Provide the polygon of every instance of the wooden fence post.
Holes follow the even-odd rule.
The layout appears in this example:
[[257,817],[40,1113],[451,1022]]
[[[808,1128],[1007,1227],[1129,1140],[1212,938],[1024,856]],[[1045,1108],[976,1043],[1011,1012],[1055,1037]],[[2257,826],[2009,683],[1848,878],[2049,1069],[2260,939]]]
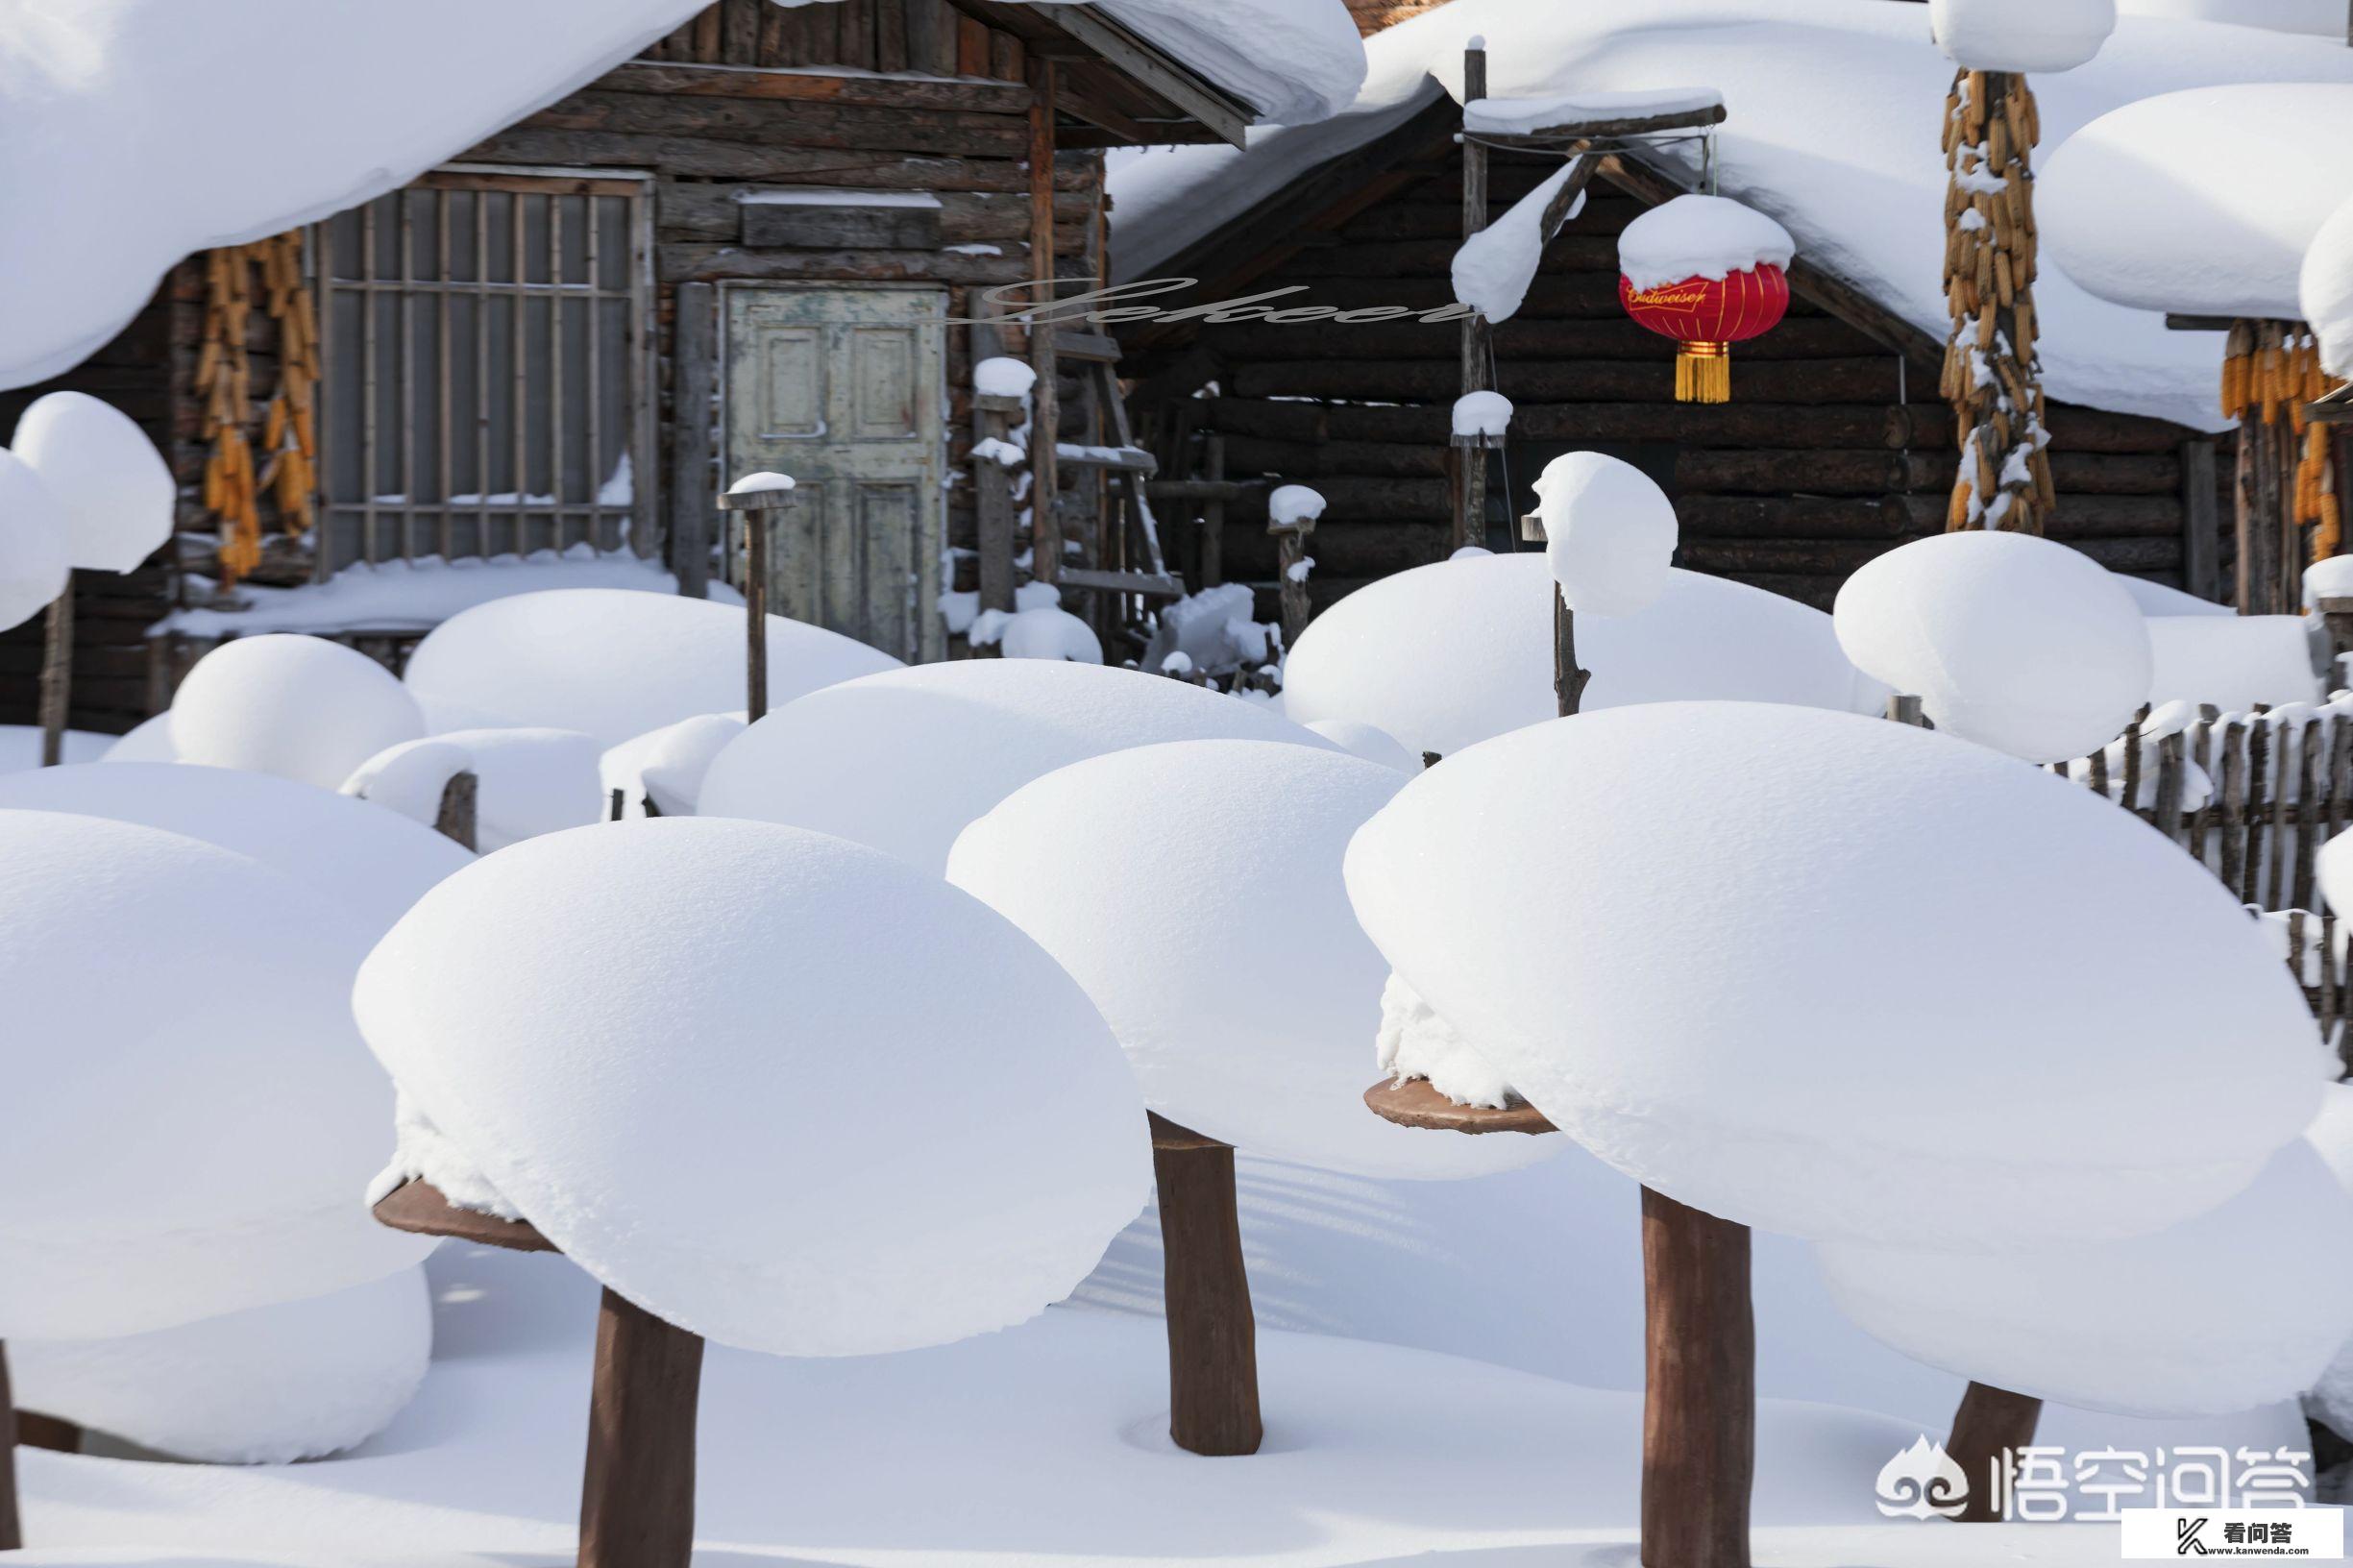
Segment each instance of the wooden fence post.
[[2001,1497],[2008,1487],[1990,1484],[1994,1464],[1999,1459],[2004,1478],[2015,1475],[2017,1453],[2032,1443],[2039,1421],[2042,1401],[1972,1381],[1964,1394],[1947,1443],[1947,1455],[1961,1470],[1969,1484],[1965,1508],[1956,1518],[1965,1524],[2000,1522]]
[[[1458,467],[1450,551],[1485,541],[1486,457],[1484,448],[1462,448],[1453,452]],[[1488,228],[1489,150],[1464,127],[1461,137],[1463,236],[1466,243]],[[1462,320],[1460,346],[1460,394],[1489,389],[1492,328],[1483,315],[1475,312]],[[1483,38],[1473,38],[1465,51],[1463,102],[1466,106],[1488,95],[1488,60]]]
[[601,1292],[579,1529],[578,1568],[689,1568],[694,1535],[697,1418],[704,1340],[646,1311],[607,1288]]
[[1154,1115],[1149,1116],[1164,1249],[1164,1286],[1170,1368],[1171,1437],[1181,1448],[1207,1457],[1255,1454],[1263,1437],[1255,1357],[1255,1323],[1240,1239],[1232,1147]]
[[38,682],[38,720],[41,730],[41,767],[54,767],[61,764],[64,734],[69,724],[74,647],[74,575],[69,571],[63,590],[48,608],[45,628],[44,656]]
[[745,594],[747,617],[747,722],[757,723],[768,712],[768,669],[766,625],[771,572],[770,555],[774,514],[789,510],[796,504],[791,489],[764,489],[723,493],[717,499],[720,509],[741,513],[746,544]]
[[1640,1518],[1641,1559],[1646,1568],[1750,1568],[1750,1502],[1754,1467],[1755,1390],[1750,1229],[1682,1205],[1646,1187],[1641,1191],[1646,1297],[1646,1372]]
[[436,831],[472,852],[478,850],[478,777],[474,772],[464,771],[452,775],[445,787],[434,824]]
[[0,1342],[0,1553],[22,1549],[23,1541],[13,1451],[17,1442],[16,1423],[8,1370],[5,1342]]

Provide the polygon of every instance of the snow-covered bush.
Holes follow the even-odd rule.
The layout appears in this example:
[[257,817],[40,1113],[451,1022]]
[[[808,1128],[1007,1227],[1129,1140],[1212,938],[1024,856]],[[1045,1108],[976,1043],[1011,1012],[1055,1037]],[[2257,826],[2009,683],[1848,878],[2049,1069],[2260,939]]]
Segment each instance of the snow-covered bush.
[[34,470],[13,453],[0,451],[0,630],[8,629],[42,612],[67,586],[70,570],[68,515],[63,505]]
[[1014,612],[984,611],[976,618],[969,639],[974,647],[996,646],[1006,658],[1057,660],[1098,665],[1105,661],[1100,640],[1085,622],[1055,604],[1019,609]]
[[1630,617],[1651,606],[1666,589],[1679,529],[1673,506],[1657,484],[1631,464],[1597,453],[1578,451],[1552,460],[1534,484],[1546,534],[1545,558],[1570,610],[1599,617]]
[[408,691],[381,665],[347,646],[307,635],[267,634],[224,642],[198,661],[183,681],[172,702],[171,734],[176,754],[182,762],[274,774],[335,791],[357,768],[383,749],[425,734],[425,718]]
[[1281,656],[1281,627],[1256,621],[1253,591],[1244,583],[1223,583],[1173,601],[1159,611],[1155,629],[1141,661],[1142,669],[1164,672],[1170,655],[1182,653],[1186,660],[1186,673],[1220,676],[1265,665]]
[[710,1339],[776,1355],[856,1356],[940,1343],[1022,1321],[1069,1292],[1143,1203],[1149,1173],[1140,1097],[1108,1029],[1081,991],[1036,944],[976,900],[888,856],[819,833],[705,818],[626,822],[540,838],[482,860],[426,897],[368,958],[353,1007],[413,1115],[378,1192],[416,1176],[454,1192],[484,1186],[600,1281],[648,1311]]
[[82,392],[57,391],[37,399],[19,418],[11,450],[39,475],[68,514],[70,564],[77,568],[125,573],[135,570],[171,536],[178,486],[160,453],[134,421],[108,404]]

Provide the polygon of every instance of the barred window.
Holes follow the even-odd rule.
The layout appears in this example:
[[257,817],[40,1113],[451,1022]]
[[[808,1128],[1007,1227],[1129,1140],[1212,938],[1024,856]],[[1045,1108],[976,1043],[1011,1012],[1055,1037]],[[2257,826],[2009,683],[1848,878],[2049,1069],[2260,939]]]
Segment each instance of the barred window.
[[497,555],[650,541],[650,190],[644,179],[444,170],[318,226],[314,264],[323,297],[323,504],[317,566],[323,576],[354,562]]

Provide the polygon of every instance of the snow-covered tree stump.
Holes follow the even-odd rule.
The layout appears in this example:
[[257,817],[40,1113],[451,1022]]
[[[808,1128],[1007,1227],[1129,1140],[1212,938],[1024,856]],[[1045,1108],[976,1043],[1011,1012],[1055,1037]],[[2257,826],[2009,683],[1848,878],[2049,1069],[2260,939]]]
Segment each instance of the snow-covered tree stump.
[[2032,206],[2031,150],[2040,136],[2033,92],[2021,73],[1963,68],[1947,103],[1944,142],[1949,172],[1945,278],[1951,323],[1941,391],[1955,409],[1961,459],[1948,516],[1949,529],[1990,528],[2041,533],[2056,502],[2045,449],[2047,440],[2031,289],[2036,274],[2036,235]]
[[1164,1287],[1170,1371],[1171,1438],[1183,1449],[1208,1457],[1255,1454],[1263,1438],[1255,1353],[1255,1321],[1241,1244],[1232,1147],[1152,1115],[1150,1121],[1164,1254]]

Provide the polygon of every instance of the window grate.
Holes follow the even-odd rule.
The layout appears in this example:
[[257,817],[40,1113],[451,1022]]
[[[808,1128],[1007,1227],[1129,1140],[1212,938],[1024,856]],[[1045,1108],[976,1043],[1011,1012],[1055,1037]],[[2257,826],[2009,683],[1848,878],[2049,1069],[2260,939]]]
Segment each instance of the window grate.
[[491,556],[651,543],[649,183],[639,179],[443,171],[326,221],[314,231],[314,266],[323,303],[321,576],[355,562]]

